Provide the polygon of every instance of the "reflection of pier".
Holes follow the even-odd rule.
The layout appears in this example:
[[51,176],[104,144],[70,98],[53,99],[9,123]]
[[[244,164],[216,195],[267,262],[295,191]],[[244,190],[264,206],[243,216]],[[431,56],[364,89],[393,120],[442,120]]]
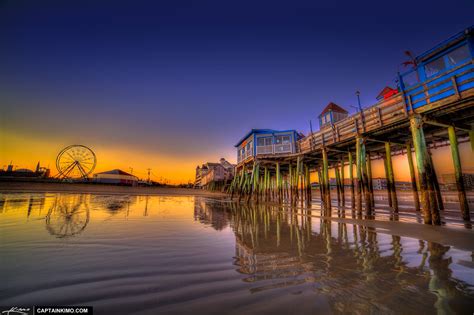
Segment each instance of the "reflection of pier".
[[[403,242],[399,236],[383,236],[384,244],[379,244],[380,238],[373,228],[342,223],[335,223],[321,218],[317,227],[311,217],[287,212],[280,207],[263,206],[238,208],[235,204],[220,203],[219,207],[226,211],[236,237],[236,253],[235,263],[238,267],[238,272],[244,275],[243,281],[248,282],[253,287],[249,290],[253,293],[271,290],[284,289],[296,294],[304,290],[310,290],[325,296],[335,313],[395,313],[410,309],[412,313],[438,312],[458,312],[468,306],[458,304],[457,301],[466,301],[465,295],[473,295],[463,282],[452,278],[450,268],[451,258],[444,257],[449,248],[435,243],[419,241],[420,266],[411,266],[403,255]],[[218,209],[210,212],[215,216]]]

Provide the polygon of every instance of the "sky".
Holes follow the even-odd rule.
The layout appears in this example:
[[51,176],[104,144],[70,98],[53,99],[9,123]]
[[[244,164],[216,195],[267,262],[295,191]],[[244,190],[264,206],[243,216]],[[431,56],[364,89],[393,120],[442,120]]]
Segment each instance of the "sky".
[[[162,177],[175,184],[194,180],[195,167],[199,164],[224,158],[236,162],[235,143],[252,128],[293,129],[308,134],[310,119],[315,127],[317,115],[331,100],[352,112],[356,101],[355,91],[360,90],[363,107],[375,104],[375,96],[387,85],[394,85],[394,79],[406,57],[403,52],[410,49],[416,56],[473,23],[474,1],[460,1],[398,1],[391,3],[355,1],[122,1],[47,1],[0,0],[0,166],[12,164],[33,169],[38,161],[54,170],[55,157],[63,147],[72,144],[83,144],[93,149],[98,159],[97,171],[120,168],[126,171],[133,167],[135,176],[145,177],[146,169],[151,168],[155,180]],[[465,150],[464,159],[470,163],[472,154]]]

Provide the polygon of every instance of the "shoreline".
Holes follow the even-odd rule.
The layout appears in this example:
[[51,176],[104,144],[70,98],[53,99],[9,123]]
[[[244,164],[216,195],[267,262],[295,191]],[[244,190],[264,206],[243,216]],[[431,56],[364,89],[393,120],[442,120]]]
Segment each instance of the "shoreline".
[[196,196],[219,197],[227,196],[227,193],[215,192],[211,192],[206,190],[187,188],[163,187],[145,187],[139,186],[135,187],[129,186],[124,186],[97,184],[60,183],[49,183],[39,182],[35,183],[31,182],[0,182],[0,193],[22,193],[37,192],[66,193],[89,194],[91,193],[98,194],[118,195],[122,194],[139,195],[154,195],[158,196],[169,195]]
[[[228,194],[219,192],[211,192],[206,190],[185,188],[159,187],[138,187],[107,185],[93,185],[69,183],[41,183],[19,182],[0,182],[0,194],[5,193],[60,193],[93,194],[120,195],[126,194],[133,195],[170,196],[189,196],[210,197],[219,200],[229,196]],[[474,252],[474,229],[446,226],[435,226],[425,225],[421,223],[413,222],[370,220],[351,218],[328,217],[316,215],[310,215],[312,217],[339,223],[353,224],[376,229],[376,233],[388,234],[434,242],[447,246],[452,246],[458,249],[468,251]],[[305,214],[301,214],[298,210],[298,215],[308,216]],[[268,204],[271,206],[277,206],[274,204]]]

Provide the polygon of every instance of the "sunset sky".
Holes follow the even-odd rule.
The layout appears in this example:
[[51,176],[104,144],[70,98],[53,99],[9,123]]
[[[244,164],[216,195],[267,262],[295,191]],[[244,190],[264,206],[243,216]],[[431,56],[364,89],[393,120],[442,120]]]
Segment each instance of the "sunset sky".
[[[294,129],[307,134],[310,118],[316,130],[316,116],[331,100],[352,112],[356,99],[354,92],[360,90],[363,107],[375,103],[375,97],[385,85],[392,85],[401,62],[406,61],[405,50],[421,53],[473,23],[474,4],[473,0],[444,2],[428,1],[398,1],[391,3],[373,3],[329,1],[245,1],[30,1],[0,1],[0,163],[3,168],[12,161],[19,167],[34,168],[38,161],[55,171],[54,163],[57,153],[69,144],[83,144],[92,148],[98,157],[97,171],[119,168],[128,171],[132,166],[137,176],[144,177],[150,167],[156,180],[163,176],[175,184],[193,179],[196,165],[224,157],[235,163],[236,154],[233,146],[250,128]],[[444,149],[435,154],[435,161],[448,173],[451,161],[448,150]],[[462,145],[464,167],[474,173],[474,156],[467,145]],[[456,14],[446,14],[451,7],[456,7]]]

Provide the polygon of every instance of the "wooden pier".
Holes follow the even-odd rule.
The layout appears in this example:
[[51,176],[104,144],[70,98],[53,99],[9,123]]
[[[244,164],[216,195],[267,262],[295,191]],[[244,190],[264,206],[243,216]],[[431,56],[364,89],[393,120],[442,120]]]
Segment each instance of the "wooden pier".
[[[470,221],[469,209],[463,182],[458,143],[469,141],[474,151],[474,55],[473,32],[472,27],[416,58],[417,66],[405,74],[398,75],[400,85],[398,93],[335,123],[328,124],[319,130],[295,141],[295,151],[282,153],[262,151],[257,148],[250,154],[239,156],[234,179],[229,188],[229,192],[241,200],[267,201],[309,204],[311,200],[310,172],[317,172],[320,184],[321,198],[327,211],[331,211],[329,173],[330,168],[335,169],[337,199],[340,203],[344,203],[344,178],[350,178],[351,206],[359,215],[371,216],[374,208],[371,162],[376,159],[383,159],[386,174],[389,205],[394,213],[398,212],[397,194],[394,180],[396,171],[392,164],[392,156],[406,154],[411,178],[416,210],[421,210],[425,224],[441,225],[440,213],[444,208],[430,150],[446,145],[451,147],[453,165],[463,221]],[[468,52],[468,57],[434,75],[427,76],[431,61],[450,57],[455,54],[459,55]],[[404,82],[414,72],[420,81],[410,86]],[[344,168],[348,164],[349,174],[344,174]],[[414,152],[416,164],[411,157]],[[354,180],[353,175],[354,166],[356,175]]]

